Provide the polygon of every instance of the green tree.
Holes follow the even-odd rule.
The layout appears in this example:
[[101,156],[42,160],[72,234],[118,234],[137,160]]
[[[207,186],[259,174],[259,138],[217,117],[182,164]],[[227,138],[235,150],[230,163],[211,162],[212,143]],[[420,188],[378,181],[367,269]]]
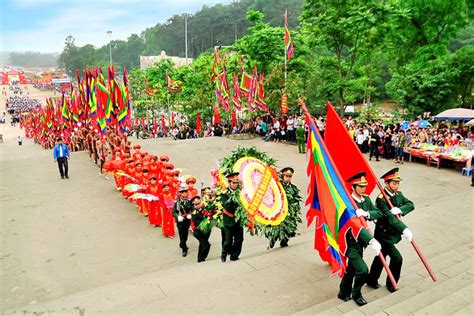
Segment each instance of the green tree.
[[356,99],[358,93],[364,85],[364,81],[360,82],[355,73],[360,60],[367,48],[373,46],[374,41],[380,42],[383,38],[386,29],[391,27],[390,16],[396,14],[395,9],[391,4],[374,0],[370,1],[348,0],[306,0],[301,17],[304,31],[309,33],[312,39],[312,46],[325,48],[324,55],[320,61],[323,66],[328,68],[324,70],[325,80],[325,86],[322,90],[333,97],[337,95],[337,102],[341,116],[344,112],[344,108],[347,101],[352,102]]

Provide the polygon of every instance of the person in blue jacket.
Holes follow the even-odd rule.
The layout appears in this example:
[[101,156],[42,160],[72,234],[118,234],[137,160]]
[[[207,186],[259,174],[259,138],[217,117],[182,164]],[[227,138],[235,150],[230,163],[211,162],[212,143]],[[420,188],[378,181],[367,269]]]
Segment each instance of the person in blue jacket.
[[62,138],[60,136],[57,140],[58,144],[54,147],[53,152],[53,157],[54,161],[58,163],[58,166],[61,177],[61,179],[65,179],[63,178],[69,179],[68,172],[68,161],[70,158],[70,153],[68,148],[66,144],[63,144]]

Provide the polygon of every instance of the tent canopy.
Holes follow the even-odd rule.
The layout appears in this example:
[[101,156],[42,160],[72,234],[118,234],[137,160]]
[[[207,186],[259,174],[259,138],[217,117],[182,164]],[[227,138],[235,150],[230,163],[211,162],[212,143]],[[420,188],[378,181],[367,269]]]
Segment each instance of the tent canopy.
[[434,117],[434,119],[439,120],[448,120],[452,121],[457,120],[470,120],[474,118],[474,110],[467,109],[463,108],[455,108],[453,109],[445,110]]

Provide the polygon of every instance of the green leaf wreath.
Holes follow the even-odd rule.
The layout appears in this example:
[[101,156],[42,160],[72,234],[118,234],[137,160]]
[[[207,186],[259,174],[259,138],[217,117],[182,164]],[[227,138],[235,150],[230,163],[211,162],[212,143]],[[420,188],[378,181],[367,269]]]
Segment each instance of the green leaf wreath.
[[[294,185],[284,186],[288,202],[288,214],[281,224],[276,226],[259,224],[258,222],[254,222],[255,234],[265,236],[270,242],[287,238],[293,237],[296,233],[298,223],[302,222],[300,217],[301,211],[300,205],[301,197],[298,188]],[[240,159],[244,157],[253,157],[258,159],[266,164],[275,168],[276,160],[272,158],[266,153],[258,151],[256,147],[252,147],[248,148],[238,147],[232,154],[226,157],[221,161],[220,168],[220,172],[225,175],[232,172],[234,164]],[[231,197],[239,206],[235,213],[235,217],[242,227],[248,226],[249,220],[247,211],[244,208],[240,200],[240,189],[231,192]],[[252,232],[249,227],[249,232]]]

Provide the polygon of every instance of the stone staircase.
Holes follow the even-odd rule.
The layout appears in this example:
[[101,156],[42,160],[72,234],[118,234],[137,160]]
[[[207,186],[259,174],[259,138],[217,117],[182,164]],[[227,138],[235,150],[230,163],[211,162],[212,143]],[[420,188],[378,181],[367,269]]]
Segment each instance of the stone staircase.
[[[429,262],[436,274],[438,280],[434,283],[425,271],[421,271],[419,262],[414,262],[409,266],[402,267],[402,274],[399,284],[399,290],[392,294],[384,287],[376,290],[366,287],[362,290],[364,296],[369,303],[363,307],[359,307],[352,301],[344,302],[336,298],[330,299],[304,309],[294,314],[299,316],[308,315],[430,315],[472,315],[474,310],[474,243],[461,245],[454,249],[431,256]],[[384,284],[384,274],[379,283]]]

